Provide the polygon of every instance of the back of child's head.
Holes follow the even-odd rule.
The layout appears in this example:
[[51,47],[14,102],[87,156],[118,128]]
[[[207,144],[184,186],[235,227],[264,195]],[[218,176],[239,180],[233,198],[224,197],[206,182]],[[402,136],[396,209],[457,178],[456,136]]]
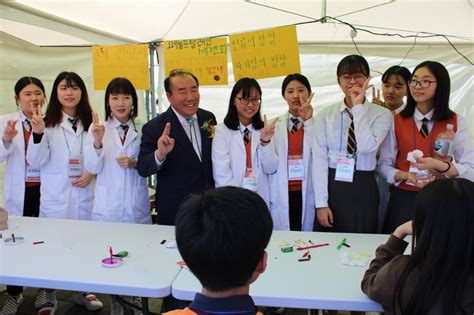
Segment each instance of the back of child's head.
[[105,111],[106,117],[111,117],[112,112],[109,103],[109,99],[110,95],[119,95],[117,94],[130,95],[132,98],[132,108],[130,114],[130,118],[136,118],[138,114],[138,98],[136,90],[131,81],[126,78],[118,77],[111,80],[108,85],[106,89],[105,96]]
[[181,206],[176,217],[176,239],[179,250],[186,264],[207,290],[216,292],[223,291],[248,285],[257,266],[263,257],[272,232],[273,224],[267,205],[259,195],[248,190],[236,187],[222,187],[205,192],[201,195],[192,195]]

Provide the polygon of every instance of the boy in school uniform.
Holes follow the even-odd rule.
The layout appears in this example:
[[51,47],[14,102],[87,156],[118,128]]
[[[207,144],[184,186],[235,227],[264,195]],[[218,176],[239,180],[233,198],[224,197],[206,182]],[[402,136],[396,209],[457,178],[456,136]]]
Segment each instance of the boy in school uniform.
[[265,249],[268,243],[272,232],[273,224],[267,205],[259,195],[249,190],[229,186],[210,190],[201,195],[192,195],[181,207],[176,217],[176,241],[181,255],[189,268],[202,284],[203,288],[201,293],[197,293],[195,299],[186,309],[172,311],[164,314],[172,315],[187,314],[260,314],[249,294],[249,287],[265,270],[267,262],[267,253]]

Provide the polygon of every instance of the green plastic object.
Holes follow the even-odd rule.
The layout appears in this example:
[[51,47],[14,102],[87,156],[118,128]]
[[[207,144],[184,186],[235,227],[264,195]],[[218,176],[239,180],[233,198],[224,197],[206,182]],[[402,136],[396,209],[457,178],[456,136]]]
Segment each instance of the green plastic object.
[[285,253],[293,252],[293,247],[291,246],[287,247],[282,247],[281,250],[284,254]]
[[124,258],[128,256],[129,255],[128,251],[122,251],[120,252],[111,256],[115,257]]

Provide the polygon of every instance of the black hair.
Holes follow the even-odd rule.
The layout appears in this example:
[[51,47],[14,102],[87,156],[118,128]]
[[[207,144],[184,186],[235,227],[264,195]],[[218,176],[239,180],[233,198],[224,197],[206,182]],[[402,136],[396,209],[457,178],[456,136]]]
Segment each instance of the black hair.
[[112,113],[111,109],[109,105],[109,98],[111,94],[113,95],[122,94],[127,95],[131,95],[132,99],[132,106],[131,111],[129,115],[132,119],[136,118],[138,114],[138,98],[136,90],[132,83],[126,78],[118,77],[111,80],[108,85],[106,89],[105,96],[105,113],[106,117],[111,117]]
[[307,89],[309,94],[312,92],[310,83],[306,76],[303,75],[298,73],[293,73],[295,74],[291,74],[287,75],[283,81],[281,90],[283,98],[285,96],[285,92],[286,88],[290,82],[294,80],[299,82],[304,85]]
[[62,80],[66,80],[67,87],[79,86],[81,93],[81,98],[77,106],[77,115],[82,123],[84,130],[87,131],[92,121],[92,111],[85,83],[79,75],[73,72],[65,72],[60,73],[54,81],[50,98],[44,119],[46,127],[54,127],[61,123],[63,116],[61,103],[59,102],[57,89]]
[[[403,314],[428,314],[434,304],[443,306],[442,314],[459,314],[466,282],[474,273],[474,182],[461,178],[452,178],[450,179],[438,179],[429,184],[417,194],[414,207],[412,253],[406,266],[401,275],[395,291],[394,303]],[[408,284],[410,277],[416,270],[417,282]],[[405,287],[413,285],[413,294],[407,297]],[[406,303],[406,308],[401,308],[403,297]]]
[[42,82],[38,79],[39,78],[26,76],[21,78],[15,83],[14,90],[16,96],[19,97],[20,92],[27,86],[31,84],[33,84],[39,87],[42,91],[45,96],[46,96],[46,94],[44,86]]
[[171,82],[170,82],[173,77],[180,76],[188,76],[192,78],[195,82],[197,87],[199,87],[199,82],[196,76],[192,73],[183,69],[174,69],[170,71],[169,76],[165,78],[164,83],[164,85],[166,93],[171,94],[171,88],[170,86]]
[[359,55],[348,55],[343,58],[338,64],[337,69],[337,78],[345,74],[350,74],[361,73],[368,77],[370,74],[370,70],[369,65],[366,59]]
[[407,88],[409,88],[409,81],[411,77],[411,73],[410,70],[405,67],[396,65],[387,69],[383,74],[381,79],[383,83],[387,83],[391,76],[393,75],[402,77]]
[[[235,100],[238,93],[242,90],[242,98],[249,98],[253,89],[257,90],[261,98],[262,92],[261,88],[256,80],[252,78],[241,78],[234,84],[229,101],[228,110],[226,115],[224,119],[224,124],[230,129],[235,130],[239,130],[239,124],[238,113],[235,104]],[[261,117],[261,108],[262,104],[261,102],[259,108],[252,118],[252,126],[257,130],[263,128],[264,124]]]
[[269,210],[263,199],[257,194],[249,190],[237,187],[228,186],[210,190],[200,195],[191,195],[181,206],[176,216],[176,224],[175,228],[176,240],[180,253],[187,265],[205,288],[211,291],[218,292],[240,287],[248,284],[258,264],[264,256],[272,231],[273,225]]
[[[448,71],[442,64],[435,61],[424,61],[415,67],[411,77],[412,79],[418,69],[425,67],[433,74],[436,79],[436,89],[434,97],[434,104],[433,119],[436,121],[443,121],[454,117],[455,113],[449,108],[450,86],[450,77]],[[400,113],[401,116],[405,118],[413,116],[416,106],[416,102],[410,92],[407,96],[407,105]]]

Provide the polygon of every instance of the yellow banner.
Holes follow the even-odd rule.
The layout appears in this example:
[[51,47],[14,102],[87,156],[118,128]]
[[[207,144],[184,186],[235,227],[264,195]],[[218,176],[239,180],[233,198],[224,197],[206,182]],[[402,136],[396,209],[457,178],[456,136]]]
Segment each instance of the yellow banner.
[[93,46],[92,50],[94,85],[95,90],[105,90],[109,82],[116,77],[124,77],[130,80],[137,90],[149,90],[149,75],[148,52],[148,44],[134,44],[132,45],[108,46]]
[[200,85],[228,85],[227,54],[227,38],[203,38],[201,39],[180,40],[164,41],[164,54],[165,76],[168,76],[169,72],[174,69],[184,69],[193,73],[198,79]]
[[293,73],[301,73],[300,65],[298,44],[296,30],[296,26],[282,27],[252,32],[242,33],[234,35],[230,35],[230,47],[235,81],[243,77],[251,77],[256,79],[283,76]]

